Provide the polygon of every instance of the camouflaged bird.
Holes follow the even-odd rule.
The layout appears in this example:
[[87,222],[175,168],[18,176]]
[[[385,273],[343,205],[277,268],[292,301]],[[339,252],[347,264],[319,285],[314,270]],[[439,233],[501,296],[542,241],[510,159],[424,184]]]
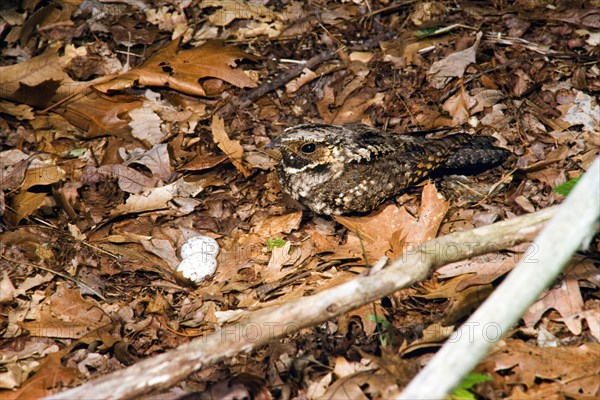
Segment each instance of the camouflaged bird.
[[317,214],[336,215],[367,212],[375,208],[388,198],[425,179],[433,173],[451,173],[458,170],[476,169],[480,171],[502,163],[510,153],[506,150],[494,146],[492,137],[476,137],[462,133],[435,139],[421,135],[387,132],[364,125],[350,125],[304,124],[286,129],[281,136],[273,140],[268,147],[280,149],[282,158],[277,167],[278,178],[283,191]]

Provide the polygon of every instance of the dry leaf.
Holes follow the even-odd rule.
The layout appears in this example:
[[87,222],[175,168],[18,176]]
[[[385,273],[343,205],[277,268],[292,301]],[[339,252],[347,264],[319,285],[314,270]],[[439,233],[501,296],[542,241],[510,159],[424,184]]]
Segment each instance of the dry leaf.
[[289,233],[294,230],[298,229],[302,218],[302,211],[297,211],[284,215],[267,217],[254,228],[252,232],[266,238],[273,238],[283,233]]
[[65,55],[61,57],[58,53],[58,47],[49,47],[43,54],[21,63],[0,68],[0,97],[13,101],[36,107],[45,107],[55,101],[63,99],[72,94],[79,87],[86,87],[90,83],[83,82],[79,83],[72,80],[63,69],[78,53],[73,51],[65,51]]
[[432,87],[437,89],[441,89],[454,77],[462,77],[468,65],[476,62],[476,52],[482,37],[482,32],[478,32],[477,34],[475,43],[470,47],[464,50],[453,53],[443,59],[432,64],[427,74],[428,74],[427,78],[430,82]]
[[11,393],[11,398],[18,399],[27,399],[42,398],[55,393],[52,389],[57,386],[67,386],[74,382],[77,376],[77,369],[62,366],[62,358],[68,354],[72,350],[70,346],[63,349],[47,356],[40,364],[36,373],[24,382],[23,386],[18,390]]
[[35,193],[27,191],[22,191],[12,198],[12,207],[6,210],[6,218],[9,223],[16,226],[21,220],[28,217],[42,206],[48,193]]
[[586,343],[577,347],[569,346],[541,348],[535,345],[529,344],[521,340],[507,339],[491,353],[487,360],[494,363],[494,371],[505,371],[510,370],[511,374],[507,375],[508,383],[522,384],[531,388],[537,380],[553,381],[557,383],[555,394],[563,394],[567,397],[596,396],[600,387],[600,381],[597,377],[600,373],[600,365],[598,361],[600,357],[600,345],[596,343]]
[[366,110],[373,105],[381,105],[385,96],[384,93],[376,93],[373,95],[372,90],[365,89],[352,96],[347,99],[337,113],[336,113],[332,123],[337,124],[342,124],[355,123],[361,121]]
[[162,131],[161,126],[162,120],[157,113],[150,109],[144,107],[140,107],[132,110],[128,113],[131,119],[128,125],[131,127],[132,136],[148,143],[151,145],[156,145],[163,141],[167,134]]
[[2,280],[0,282],[0,304],[11,302],[16,294],[16,290],[11,281],[8,275],[8,271],[4,271]]
[[[191,183],[187,182],[181,178],[174,183],[153,189],[140,194],[132,195],[128,198],[125,204],[120,205],[114,209],[111,215],[114,216],[126,214],[160,210],[179,207],[179,211],[186,213],[193,211],[193,205],[190,209],[182,200],[187,199],[191,199],[203,190],[203,182],[195,182]],[[178,205],[171,204],[172,199],[179,197]],[[196,199],[191,203],[197,204]]]
[[[148,177],[142,173],[132,168],[119,164],[111,164],[109,165],[104,165],[97,169],[98,173],[107,177],[112,177],[117,178],[119,187],[124,192],[136,194],[155,187],[158,181],[157,179]],[[89,173],[95,173],[91,170],[95,167],[88,167]]]
[[226,160],[228,160],[228,157],[224,155],[217,155],[213,156],[197,156],[193,159],[184,165],[177,170],[190,171],[200,171],[212,168],[222,163]]
[[89,332],[111,322],[110,318],[94,303],[83,298],[78,289],[71,289],[61,285],[55,293],[47,298],[42,304],[39,318],[35,321],[28,321],[21,323],[23,327],[28,330],[30,335],[35,336],[78,339]]
[[239,141],[231,140],[226,132],[223,119],[216,115],[213,117],[211,126],[212,128],[213,140],[218,146],[230,159],[238,171],[242,173],[246,177],[250,175],[250,171],[243,165],[242,158],[244,151]]
[[498,90],[490,89],[475,89],[474,94],[475,106],[470,110],[472,115],[473,114],[483,111],[486,108],[491,107],[495,105],[501,100],[505,97],[502,91]]
[[208,17],[209,21],[216,26],[226,26],[236,19],[251,19],[266,22],[272,21],[274,17],[274,12],[260,2],[256,1],[232,0],[225,1],[217,0],[203,0],[200,4],[200,8],[219,7],[216,11]]
[[127,136],[131,134],[131,130],[128,120],[123,118],[128,116],[129,111],[143,107],[143,102],[139,97],[130,95],[107,96],[99,92],[93,91],[77,97],[64,106],[56,109],[62,116],[72,124],[83,131],[86,138],[93,138],[106,135],[121,136]]
[[16,117],[19,120],[33,120],[35,117],[33,108],[27,105],[23,104],[15,104],[11,102],[5,101],[0,101],[0,112],[9,115]]
[[589,132],[594,132],[598,133],[600,129],[600,106],[597,99],[585,93],[578,91],[575,99],[572,104],[560,107],[559,107],[563,113],[563,117],[559,118],[570,126],[577,125],[582,125],[585,130]]
[[199,79],[212,77],[217,78],[241,88],[250,87],[256,87],[256,83],[251,80],[241,69],[233,68],[237,59],[255,59],[255,57],[244,52],[233,46],[224,46],[220,41],[210,41],[200,46],[187,50],[177,50],[180,41],[173,41],[170,45],[156,53],[141,66],[118,76],[107,82],[93,86],[98,90],[105,93],[112,91],[120,91],[135,86],[133,85],[167,87],[187,94],[199,96],[207,96],[206,92]]
[[171,158],[168,151],[168,145],[165,143],[161,144],[156,144],[149,150],[135,151],[125,156],[122,151],[120,154],[124,160],[124,165],[137,164],[142,165],[148,168],[154,176],[160,179],[164,182],[167,182],[171,177],[172,173],[171,162]]
[[579,313],[577,313],[567,317],[557,319],[557,321],[562,321],[570,329],[572,333],[576,335],[580,335],[582,331],[581,326],[581,321],[586,320],[591,334],[596,340],[600,341],[600,308],[593,308]]
[[339,253],[348,252],[347,256],[362,257],[363,245],[371,262],[374,262],[391,250],[390,257],[395,259],[414,246],[434,238],[448,209],[449,205],[438,193],[434,185],[428,182],[423,191],[418,220],[411,216],[404,207],[399,208],[395,205],[388,205],[379,213],[362,217],[335,216],[335,220],[348,228],[353,234],[349,236],[347,243],[339,248]]
[[465,92],[464,87],[461,87],[461,89],[458,93],[451,97],[444,103],[443,107],[444,111],[448,112],[452,117],[452,126],[459,126],[464,124],[468,121],[470,114],[469,110],[476,105],[476,100],[471,96]]
[[316,73],[311,70],[307,68],[304,68],[302,74],[297,78],[292,80],[285,85],[287,94],[296,93],[301,87],[315,79],[319,77]]
[[34,186],[41,185],[49,185],[58,182],[64,178],[66,174],[64,170],[56,165],[48,165],[43,167],[39,167],[29,168],[25,174],[25,178],[22,183],[21,187],[21,191],[25,191]]
[[556,310],[564,318],[568,328],[573,332],[581,331],[581,320],[572,320],[567,317],[583,312],[583,301],[577,280],[567,280],[562,282],[560,286],[551,289],[539,300],[531,306],[529,308],[522,317],[526,326],[531,327],[535,325],[546,311],[552,308]]
[[489,284],[508,272],[516,265],[520,258],[520,255],[514,254],[503,255],[494,253],[489,255],[480,256],[469,260],[448,264],[436,270],[436,274],[440,280],[462,275],[473,275],[471,276],[465,276],[456,287],[456,291],[461,291],[471,286],[485,284]]

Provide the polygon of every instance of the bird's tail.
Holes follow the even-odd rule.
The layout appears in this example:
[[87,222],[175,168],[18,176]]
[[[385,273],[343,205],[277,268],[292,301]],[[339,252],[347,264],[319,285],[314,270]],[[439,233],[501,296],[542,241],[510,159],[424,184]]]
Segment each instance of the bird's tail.
[[453,143],[462,142],[460,146],[448,156],[441,168],[446,173],[478,173],[503,163],[511,153],[508,150],[494,146],[494,138],[487,136],[475,137],[464,134],[458,134],[447,137],[446,139],[452,139]]

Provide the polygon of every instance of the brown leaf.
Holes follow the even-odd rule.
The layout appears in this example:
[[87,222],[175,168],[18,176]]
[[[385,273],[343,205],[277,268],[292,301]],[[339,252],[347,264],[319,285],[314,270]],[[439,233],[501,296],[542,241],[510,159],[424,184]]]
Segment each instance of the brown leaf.
[[244,150],[239,141],[231,140],[226,132],[223,119],[216,115],[212,118],[212,128],[213,140],[218,146],[230,159],[238,171],[242,173],[246,177],[250,175],[250,171],[243,165],[242,158]]
[[335,124],[343,124],[359,122],[363,117],[364,112],[370,107],[375,104],[381,104],[384,97],[384,93],[374,93],[374,95],[372,90],[366,89],[360,91],[355,95],[348,98],[336,114],[332,122]]
[[456,287],[456,291],[461,291],[471,286],[491,283],[511,270],[519,260],[521,256],[514,254],[505,255],[497,254],[490,254],[490,255],[478,257],[469,260],[448,264],[436,270],[436,275],[441,279],[449,278],[461,275],[472,274],[472,276],[465,276]]
[[399,354],[405,355],[418,350],[435,347],[440,347],[447,338],[451,336],[454,331],[454,326],[444,326],[439,323],[435,323],[428,326],[422,331],[422,337],[414,341],[407,345],[403,345],[399,351]]
[[62,99],[72,94],[77,86],[86,87],[87,83],[79,83],[72,80],[64,70],[64,66],[70,62],[77,54],[73,51],[66,51],[64,56],[59,56],[57,47],[51,47],[41,55],[21,63],[0,68],[0,97],[13,101],[37,107],[44,107],[55,101]]
[[[147,177],[146,175],[134,169],[121,164],[111,164],[109,165],[104,165],[97,169],[98,173],[105,176],[117,178],[119,187],[124,192],[137,194],[156,186],[157,179]],[[91,174],[92,167],[88,167]]]
[[77,369],[62,366],[61,359],[71,350],[70,346],[57,352],[53,353],[48,356],[41,362],[37,372],[32,377],[28,379],[20,389],[11,393],[10,399],[24,399],[42,398],[54,393],[52,389],[57,386],[66,386],[72,383],[77,377]]
[[467,122],[470,115],[469,109],[476,105],[476,100],[471,96],[465,92],[464,87],[462,87],[460,91],[456,94],[448,99],[443,105],[443,109],[450,114],[453,118],[452,122],[452,126],[459,126],[464,124]]
[[251,80],[241,69],[234,68],[236,59],[255,59],[255,57],[244,52],[233,46],[225,46],[219,41],[210,41],[200,46],[187,50],[177,50],[180,41],[174,41],[165,48],[157,52],[141,66],[133,69],[105,83],[98,84],[93,87],[104,93],[111,91],[121,91],[134,85],[166,87],[188,94],[199,96],[206,96],[206,92],[199,80],[203,78],[212,77],[221,79],[240,88],[251,87],[256,87],[256,83]]
[[0,165],[0,191],[17,188],[22,185],[23,182],[30,163],[33,159],[33,157],[27,155],[19,150],[13,149],[0,153],[1,158]]
[[39,319],[35,321],[22,322],[22,326],[29,331],[30,335],[35,336],[78,339],[89,332],[111,322],[110,318],[94,303],[83,299],[78,289],[71,289],[61,285],[54,294],[50,296],[43,302]]
[[265,219],[256,226],[253,230],[254,233],[266,238],[273,238],[283,233],[289,233],[299,227],[302,216],[302,211],[297,211],[291,213],[279,216],[272,216]]
[[501,90],[487,89],[480,89],[476,90],[474,95],[475,105],[471,110],[471,115],[482,111],[486,108],[492,107],[505,97]]
[[34,115],[33,108],[27,105],[23,104],[15,104],[11,102],[5,101],[0,101],[0,112],[16,117],[19,120],[33,120],[36,116]]
[[338,318],[338,326],[341,334],[346,335],[348,331],[349,323],[355,318],[359,319],[364,332],[369,337],[374,334],[377,328],[377,323],[375,316],[382,318],[385,318],[386,312],[379,302],[376,303],[368,304],[351,311],[339,317]]
[[583,311],[583,301],[577,280],[565,280],[557,287],[551,289],[539,300],[531,306],[529,308],[522,317],[526,326],[531,327],[537,323],[544,313],[550,309],[555,309],[565,320],[565,324],[570,323],[571,325],[567,325],[569,329],[573,332],[581,331],[581,321],[568,319],[568,317]]
[[449,204],[438,192],[434,184],[428,182],[423,189],[421,201],[421,205],[419,209],[419,216],[418,220],[411,217],[413,227],[403,226],[408,241],[414,243],[421,243],[435,238],[440,225],[448,210]]
[[441,89],[449,82],[452,77],[462,77],[468,65],[476,62],[476,52],[482,36],[482,32],[478,32],[475,43],[470,47],[464,50],[453,53],[441,60],[433,63],[428,72],[428,79],[433,87],[437,89]]
[[27,191],[22,191],[12,198],[12,207],[6,210],[6,218],[9,223],[16,226],[21,220],[28,217],[42,206],[48,193],[35,193]]
[[[586,320],[591,334],[596,340],[600,341],[600,308],[593,308],[579,313],[577,313],[567,317],[557,319],[557,321],[563,321],[567,327],[569,327],[572,333],[576,335],[580,335],[582,331],[581,326],[581,321]],[[573,327],[576,329],[571,329]]]
[[142,165],[148,168],[152,172],[153,176],[158,178],[164,182],[167,182],[171,177],[172,172],[171,163],[171,158],[169,154],[167,144],[155,144],[150,150],[139,153],[134,153],[124,161],[125,165],[136,164]]
[[283,247],[274,247],[271,252],[271,257],[267,266],[261,272],[261,277],[264,279],[265,283],[270,283],[278,281],[289,273],[282,270],[285,265],[292,265],[302,255],[297,251],[292,251],[291,247],[292,243],[288,240]]
[[399,208],[395,205],[388,205],[380,212],[374,215],[358,217],[335,216],[335,220],[348,228],[353,234],[349,236],[347,244],[339,248],[339,252],[346,252],[357,257],[362,257],[363,244],[369,258],[368,262],[373,262],[391,250],[390,256],[394,258],[398,257],[406,250],[413,246],[434,238],[445,215],[449,206],[447,202],[441,198],[433,184],[429,183],[423,189],[421,204],[418,220],[411,216],[404,207]]
[[215,12],[207,18],[216,26],[226,26],[236,19],[249,19],[268,22],[272,21],[275,13],[270,9],[257,2],[249,2],[242,0],[218,1],[212,0],[205,0],[200,3],[200,8],[219,7]]
[[[183,204],[186,199],[194,200],[193,204],[197,202],[193,197],[203,190],[203,182],[195,182],[191,183],[187,182],[182,178],[171,184],[149,190],[140,194],[132,195],[128,198],[125,204],[122,204],[115,208],[111,214],[114,216],[132,213],[136,213],[148,211],[168,209],[172,207],[176,209],[178,208],[184,213],[192,212],[194,207],[190,204]],[[176,204],[172,204],[172,200],[177,197],[181,198]]]
[[600,11],[596,8],[592,6],[591,8],[585,8],[581,9],[577,8],[573,8],[562,10],[551,15],[549,19],[564,21],[574,24],[576,26],[584,26],[596,29],[600,29]]
[[494,363],[494,371],[501,371],[511,370],[511,374],[507,375],[508,383],[523,384],[527,387],[533,386],[537,379],[553,381],[558,384],[556,389],[567,397],[596,396],[600,387],[600,381],[597,376],[600,372],[600,365],[598,361],[600,357],[600,345],[596,343],[586,343],[580,346],[566,346],[541,348],[535,345],[529,344],[521,340],[507,339],[489,355],[488,360]]
[[320,76],[315,73],[311,69],[305,68],[302,74],[297,78],[289,82],[285,85],[286,89],[286,93],[291,94],[296,92],[303,86],[309,83]]
[[49,185],[57,182],[61,180],[65,177],[65,171],[61,168],[53,164],[42,167],[37,168],[29,168],[25,174],[25,178],[22,183],[21,187],[21,191],[25,191],[34,186],[39,185]]
[[131,129],[129,125],[128,112],[143,106],[143,102],[135,96],[129,95],[107,96],[101,93],[95,92],[89,92],[82,96],[78,96],[63,107],[56,109],[66,119],[75,126],[85,132],[85,138],[93,138],[106,135],[121,136],[131,136]]
[[0,304],[7,303],[11,302],[15,296],[16,290],[11,281],[8,275],[8,271],[4,271],[2,280],[0,282]]
[[224,162],[228,157],[224,155],[215,155],[213,156],[197,156],[189,162],[182,166],[177,170],[190,171],[200,171],[212,168]]

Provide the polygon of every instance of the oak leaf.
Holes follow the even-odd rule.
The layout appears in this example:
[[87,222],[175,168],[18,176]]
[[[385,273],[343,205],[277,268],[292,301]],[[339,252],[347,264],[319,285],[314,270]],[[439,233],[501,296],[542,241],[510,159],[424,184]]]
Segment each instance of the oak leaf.
[[177,50],[180,41],[173,41],[170,45],[156,53],[142,65],[116,77],[108,82],[98,84],[93,87],[102,92],[118,91],[135,86],[165,86],[183,93],[199,96],[207,96],[206,90],[198,80],[205,78],[218,78],[235,86],[243,88],[250,87],[256,87],[256,83],[249,78],[241,69],[235,68],[236,60],[245,59],[255,60],[257,58],[233,46],[224,46],[220,41],[212,41],[191,49]]

